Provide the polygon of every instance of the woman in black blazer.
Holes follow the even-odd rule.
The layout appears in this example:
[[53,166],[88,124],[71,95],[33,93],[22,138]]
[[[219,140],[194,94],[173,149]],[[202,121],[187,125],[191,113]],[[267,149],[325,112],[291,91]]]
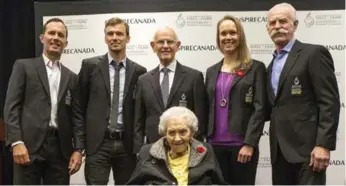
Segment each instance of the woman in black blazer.
[[224,177],[227,183],[233,185],[240,185],[244,184],[248,185],[255,184],[256,173],[259,155],[258,146],[264,125],[266,113],[266,70],[265,66],[262,62],[251,59],[249,50],[246,43],[245,33],[241,24],[238,19],[232,16],[226,16],[217,23],[217,44],[224,57],[220,62],[208,68],[206,76],[206,86],[209,104],[208,141],[213,147]]

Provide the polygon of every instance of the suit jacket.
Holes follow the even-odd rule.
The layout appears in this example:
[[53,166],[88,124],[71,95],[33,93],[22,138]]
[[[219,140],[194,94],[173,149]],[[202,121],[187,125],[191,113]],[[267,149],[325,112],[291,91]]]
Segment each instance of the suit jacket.
[[204,86],[203,74],[197,70],[184,66],[177,62],[176,69],[172,86],[170,92],[166,108],[164,105],[160,85],[160,76],[159,67],[156,68],[145,74],[139,78],[138,83],[136,97],[135,126],[135,144],[134,153],[138,152],[143,144],[145,137],[148,144],[156,141],[160,138],[158,131],[159,118],[165,110],[173,106],[185,106],[194,112],[198,119],[199,123],[199,131],[197,135],[200,137],[205,134],[205,128],[207,120],[207,98]]
[[[244,76],[240,76],[236,75],[231,85],[231,89],[229,95],[228,129],[232,134],[236,134],[244,137],[244,143],[257,148],[263,129],[267,110],[266,79],[266,68],[264,63],[254,60],[250,69],[246,70]],[[222,66],[223,60],[218,63],[208,68],[206,76],[206,86],[208,97],[209,107],[208,136],[212,136],[215,129],[215,107],[220,105],[219,103],[215,103],[215,92],[218,76]]]
[[[50,90],[45,63],[42,56],[41,57],[29,59],[20,59],[15,62],[10,80],[6,98],[5,108],[6,140],[8,145],[18,141],[23,141],[30,154],[35,153],[41,146],[43,142],[49,126],[51,111]],[[77,75],[61,64],[61,76],[58,97],[57,123],[59,132],[59,137],[62,151],[65,157],[69,158],[74,149],[84,149],[84,140],[82,130],[83,126],[72,123],[72,109],[71,104],[74,100],[74,90],[77,79]]]
[[[107,54],[106,55],[98,56],[82,60],[82,66],[78,76],[78,91],[78,101],[75,102],[76,106],[74,122],[85,126],[86,142],[86,154],[90,155],[96,152],[103,139],[109,123],[111,108],[111,90],[110,85],[109,64]],[[146,68],[126,58],[126,69],[123,106],[123,122],[124,138],[123,140],[125,149],[130,153],[132,153],[133,147],[133,132],[135,96],[136,85],[138,77],[146,72]]]
[[316,146],[324,147],[330,150],[335,150],[336,142],[336,134],[338,126],[340,107],[339,94],[337,82],[334,72],[334,66],[332,57],[329,52],[325,47],[317,45],[306,44],[296,41],[289,54],[280,76],[277,93],[275,97],[271,83],[271,79],[273,60],[268,68],[268,93],[271,110],[270,119],[270,142],[272,162],[276,161],[277,147],[279,145],[282,152],[287,161],[293,163],[304,162],[309,161],[311,151]]
[[[171,172],[169,166],[168,168],[167,151],[165,145],[164,138],[162,138],[154,143],[145,145],[142,147],[138,155],[138,163],[136,168],[131,177],[127,183],[127,185],[178,185],[177,180]],[[189,169],[188,174],[188,185],[212,185],[210,184],[222,185],[226,184],[222,175],[221,170],[217,161],[216,157],[210,144],[203,143],[196,140],[192,140],[191,145],[190,152],[190,156],[188,164]],[[199,150],[202,148],[204,151]]]

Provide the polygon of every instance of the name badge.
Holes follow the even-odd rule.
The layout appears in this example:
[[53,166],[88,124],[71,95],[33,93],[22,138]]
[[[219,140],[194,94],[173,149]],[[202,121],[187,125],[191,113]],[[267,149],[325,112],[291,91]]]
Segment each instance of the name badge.
[[186,107],[187,107],[187,105],[186,96],[184,92],[181,96],[181,100],[179,100],[179,106]]
[[65,98],[65,104],[67,105],[71,105],[71,95],[70,90],[68,90],[66,95]]
[[301,87],[300,82],[298,78],[299,77],[295,77],[293,84],[291,88],[291,94],[294,95],[301,95],[302,93],[302,85]]
[[252,103],[253,101],[253,91],[252,86],[250,86],[247,93],[246,92],[245,98],[245,102],[248,103]]

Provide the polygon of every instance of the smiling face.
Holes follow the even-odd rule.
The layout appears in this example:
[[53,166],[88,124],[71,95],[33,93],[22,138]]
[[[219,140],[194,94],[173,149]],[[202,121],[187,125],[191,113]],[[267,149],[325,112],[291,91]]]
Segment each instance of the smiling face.
[[179,49],[181,43],[178,40],[176,35],[173,29],[169,28],[165,27],[167,28],[160,29],[156,31],[154,39],[151,43],[151,46],[153,50],[157,55],[159,59],[161,64],[165,66],[169,65],[175,58],[176,53]]
[[272,8],[269,12],[267,18],[267,30],[272,40],[277,47],[282,48],[290,42],[294,37],[294,32],[295,32],[298,25],[298,22],[295,17],[295,12],[294,8],[286,5],[277,5]]
[[47,56],[60,56],[63,50],[67,45],[67,31],[65,25],[61,22],[50,22],[45,26],[45,30],[43,34],[40,35],[40,39],[42,44],[43,44],[43,53]]
[[220,23],[218,35],[219,39],[218,41],[220,50],[226,55],[230,55],[234,54],[237,50],[239,45],[239,32],[234,21],[230,20],[225,20]]
[[110,25],[105,28],[105,43],[107,44],[109,51],[111,51],[115,53],[117,53],[125,51],[126,47],[130,40],[130,36],[126,34],[128,33],[127,32],[125,24],[116,24],[114,25]]

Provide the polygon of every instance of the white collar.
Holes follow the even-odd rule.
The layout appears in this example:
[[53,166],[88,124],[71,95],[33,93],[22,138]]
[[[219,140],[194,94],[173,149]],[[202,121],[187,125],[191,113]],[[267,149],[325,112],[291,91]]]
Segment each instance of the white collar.
[[[48,66],[50,61],[52,61],[44,54],[42,54],[43,59],[46,67],[47,66]],[[53,62],[56,63],[60,70],[61,68],[61,63],[58,59],[57,61]]]
[[[171,72],[175,72],[176,68],[177,62],[178,61],[174,60],[167,66],[165,67],[171,71]],[[160,73],[162,69],[165,68],[160,62],[159,69]]]
[[[110,54],[109,55],[109,51],[107,54],[108,58],[108,62],[109,64],[114,60],[116,63],[116,59],[115,61]],[[125,58],[120,61],[121,62],[123,63],[124,68],[126,68],[126,55]]]

